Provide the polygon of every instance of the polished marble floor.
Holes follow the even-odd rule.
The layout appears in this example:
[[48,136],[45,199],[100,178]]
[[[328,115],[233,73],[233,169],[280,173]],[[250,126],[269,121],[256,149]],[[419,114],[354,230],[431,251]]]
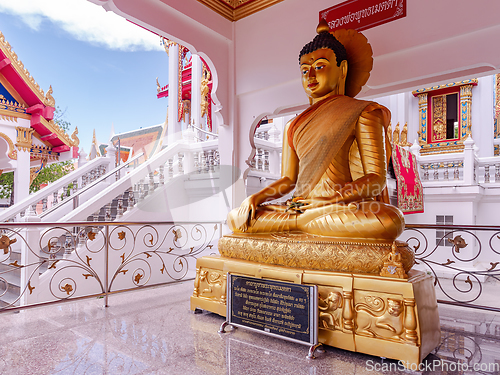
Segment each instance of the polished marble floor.
[[[189,311],[189,298],[193,287],[192,280],[178,284],[109,296],[109,308],[103,308],[103,299],[89,299],[36,308],[16,313],[0,314],[0,374],[186,374],[248,374],[352,374],[409,373],[401,370],[397,362],[332,348],[328,348],[314,360],[306,359],[308,347],[239,329],[220,336],[217,331],[224,318],[211,313],[194,314]],[[470,373],[499,374],[491,363],[500,364],[500,314],[487,313],[469,309],[440,306],[443,340],[436,352],[428,357],[427,364],[434,361],[451,365],[446,368],[434,368],[433,373]],[[477,362],[476,371],[459,371],[458,363],[467,363],[471,369]],[[490,368],[483,371],[489,363]]]

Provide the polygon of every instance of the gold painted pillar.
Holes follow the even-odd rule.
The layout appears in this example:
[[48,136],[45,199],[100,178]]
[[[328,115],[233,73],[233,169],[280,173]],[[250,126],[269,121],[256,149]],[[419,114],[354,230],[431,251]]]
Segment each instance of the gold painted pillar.
[[472,93],[472,89],[473,85],[465,85],[460,87],[460,102],[461,124],[461,134],[463,140],[467,134],[471,134],[471,115]]
[[427,144],[427,114],[428,110],[427,99],[428,96],[426,92],[418,95],[419,115],[419,119],[420,131],[418,132],[419,138],[419,142],[421,146]]

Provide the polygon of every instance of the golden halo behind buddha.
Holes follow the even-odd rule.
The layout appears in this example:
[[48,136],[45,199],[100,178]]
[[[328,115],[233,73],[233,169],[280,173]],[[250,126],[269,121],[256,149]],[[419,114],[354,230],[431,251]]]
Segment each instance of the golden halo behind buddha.
[[357,31],[352,29],[339,29],[330,33],[345,47],[347,54],[348,68],[348,72],[346,80],[345,95],[352,97],[354,97],[359,93],[370,77],[370,73],[373,67],[373,52],[371,46],[365,36]]

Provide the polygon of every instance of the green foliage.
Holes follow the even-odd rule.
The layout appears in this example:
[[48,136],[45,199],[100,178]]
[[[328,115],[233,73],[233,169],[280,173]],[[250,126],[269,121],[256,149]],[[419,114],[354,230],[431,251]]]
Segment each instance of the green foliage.
[[30,194],[39,190],[42,184],[47,184],[55,181],[59,179],[74,170],[73,162],[71,161],[67,161],[56,163],[51,164],[43,168],[33,181],[30,187]]
[[[40,190],[42,184],[48,184],[57,180],[75,169],[72,160],[51,164],[43,168],[33,181],[29,189],[30,193],[33,193]],[[1,175],[0,178],[0,198],[5,199],[11,196],[14,184],[14,175],[12,171]],[[72,184],[67,188],[72,190]]]
[[4,199],[10,197],[12,193],[13,188],[14,176],[13,172],[9,172],[7,173],[3,173],[0,177],[0,198]]
[[[74,170],[73,161],[63,161],[65,162],[53,163],[43,168],[33,181],[29,189],[30,193],[40,190],[42,184],[47,184],[55,181]],[[4,199],[11,197],[14,186],[14,173],[11,172],[0,174],[0,198]],[[70,131],[71,124],[67,121],[64,118],[66,110],[61,110],[59,106],[57,106],[54,113],[54,122],[66,132]]]
[[54,122],[66,132],[69,132],[71,124],[67,121],[66,121],[64,117],[65,117],[66,110],[63,111],[59,106],[56,106],[54,114]]

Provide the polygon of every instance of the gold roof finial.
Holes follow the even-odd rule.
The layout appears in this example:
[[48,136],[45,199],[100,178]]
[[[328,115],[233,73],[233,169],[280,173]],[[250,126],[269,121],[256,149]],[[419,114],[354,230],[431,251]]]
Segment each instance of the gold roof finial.
[[51,84],[49,88],[49,89],[46,94],[44,99],[44,103],[45,105],[54,107],[55,105],[55,100],[51,94],[53,93],[53,90]]
[[[75,129],[71,136],[71,138],[73,141],[73,146],[78,147],[80,142],[80,141],[77,135],[78,133],[78,129],[76,126]],[[94,134],[95,136],[95,133]]]
[[159,94],[161,90],[161,87],[158,80],[158,77],[156,77],[157,91]]

